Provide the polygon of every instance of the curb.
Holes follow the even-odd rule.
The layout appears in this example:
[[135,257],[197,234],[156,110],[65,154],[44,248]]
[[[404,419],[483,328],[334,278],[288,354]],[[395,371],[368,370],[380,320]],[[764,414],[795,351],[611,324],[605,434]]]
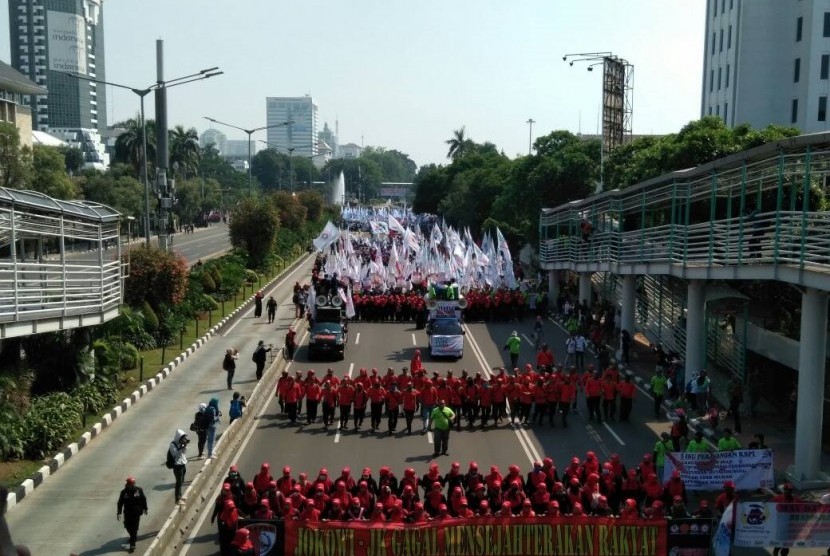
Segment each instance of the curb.
[[[156,534],[154,539],[145,552],[145,556],[174,555],[180,552],[190,532],[202,513],[212,511],[213,506],[212,489],[223,480],[231,463],[235,461],[242,443],[246,437],[245,431],[249,425],[256,426],[255,422],[261,410],[272,398],[271,394],[279,369],[285,369],[289,362],[280,356],[272,362],[250,395],[246,409],[241,418],[237,419],[222,431],[214,450],[214,457],[205,460],[183,494],[181,502],[176,505]],[[297,327],[298,334],[306,329],[304,318]]]
[[[240,313],[248,308],[254,301],[253,294],[239,306],[200,337],[184,351],[167,364],[152,378],[148,379],[119,404],[102,416],[100,421],[94,424],[74,442],[69,444],[18,486],[9,489],[7,500],[7,511],[12,509],[34,490],[60,469],[72,457],[108,428],[114,421],[165,380],[176,368],[214,336]],[[268,288],[287,274],[303,263],[308,254],[301,256],[261,288]]]

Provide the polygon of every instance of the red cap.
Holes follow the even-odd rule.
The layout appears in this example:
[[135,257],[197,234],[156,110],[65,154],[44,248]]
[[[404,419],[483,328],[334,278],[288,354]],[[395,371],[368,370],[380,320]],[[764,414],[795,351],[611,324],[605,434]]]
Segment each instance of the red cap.
[[681,475],[680,470],[675,469],[674,471],[673,469],[672,476],[674,478],[680,478]]
[[460,463],[458,462],[453,462],[451,465],[452,468],[455,469],[459,469],[460,467]]
[[473,469],[477,470],[478,469],[478,465],[477,462],[473,461],[472,460],[469,464],[469,469]]
[[730,480],[729,480],[724,483],[724,488],[735,488],[735,484],[734,481]]
[[362,475],[366,476],[367,475],[371,475],[371,469],[368,467],[364,467],[362,473]]
[[128,476],[126,479],[126,484],[129,485],[134,485],[136,482],[135,478],[132,476]]
[[283,474],[286,475],[290,475],[291,471],[291,470],[290,466],[285,466],[283,469]]
[[229,469],[230,472],[238,472],[238,468],[237,465],[231,465]]
[[380,475],[385,475],[389,473],[390,472],[390,468],[387,466],[382,466],[379,471]]

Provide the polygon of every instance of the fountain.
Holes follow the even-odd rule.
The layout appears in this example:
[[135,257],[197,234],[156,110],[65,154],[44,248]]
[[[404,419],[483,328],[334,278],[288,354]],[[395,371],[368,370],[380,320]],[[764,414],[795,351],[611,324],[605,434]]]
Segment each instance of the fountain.
[[345,179],[344,172],[341,170],[338,177],[331,183],[331,203],[336,204],[345,205]]

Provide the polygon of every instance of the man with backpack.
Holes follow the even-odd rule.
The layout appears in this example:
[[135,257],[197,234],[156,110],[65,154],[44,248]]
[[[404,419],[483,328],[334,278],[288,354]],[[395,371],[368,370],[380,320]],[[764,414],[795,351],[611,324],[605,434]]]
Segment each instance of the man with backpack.
[[266,360],[266,354],[271,351],[272,347],[265,347],[263,340],[259,340],[252,357],[252,361],[256,364],[256,377],[258,382],[262,377]]
[[239,418],[243,416],[243,408],[246,407],[245,397],[240,395],[238,392],[235,392],[230,403],[229,414],[230,423]]
[[197,434],[198,457],[202,459],[207,436],[207,430],[209,423],[209,418],[206,412],[207,410],[207,403],[200,403],[198,411],[195,413],[193,422],[189,429]]
[[174,474],[175,482],[174,498],[176,503],[179,503],[182,495],[182,491],[185,478],[187,462],[186,447],[190,440],[182,429],[177,429],[173,439],[168,446],[166,465],[168,469],[172,469]]

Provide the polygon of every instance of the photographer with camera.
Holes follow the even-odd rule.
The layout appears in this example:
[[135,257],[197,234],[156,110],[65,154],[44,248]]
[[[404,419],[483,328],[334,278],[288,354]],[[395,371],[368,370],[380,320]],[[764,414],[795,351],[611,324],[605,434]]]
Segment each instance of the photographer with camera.
[[186,448],[190,440],[185,432],[178,428],[171,443],[168,450],[168,467],[172,468],[175,480],[175,490],[174,495],[176,504],[181,500],[183,486],[185,478],[187,462]]

